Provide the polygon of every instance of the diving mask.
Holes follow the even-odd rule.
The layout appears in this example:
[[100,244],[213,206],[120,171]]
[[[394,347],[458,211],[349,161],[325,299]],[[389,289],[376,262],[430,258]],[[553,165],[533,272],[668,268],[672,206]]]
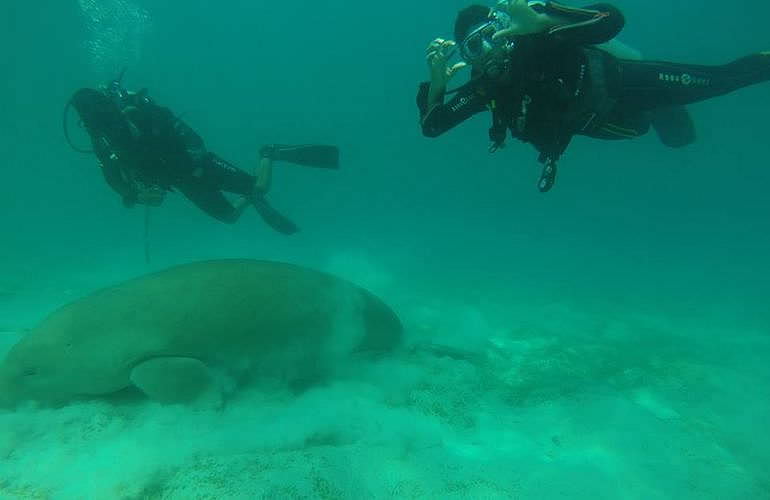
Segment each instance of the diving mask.
[[489,20],[472,30],[465,38],[460,45],[460,55],[467,63],[474,64],[484,61],[495,49],[503,48],[507,52],[514,46],[512,41],[501,38],[494,40],[493,35],[498,32],[509,27],[511,22],[510,18],[506,13],[499,11],[494,11],[491,15]]

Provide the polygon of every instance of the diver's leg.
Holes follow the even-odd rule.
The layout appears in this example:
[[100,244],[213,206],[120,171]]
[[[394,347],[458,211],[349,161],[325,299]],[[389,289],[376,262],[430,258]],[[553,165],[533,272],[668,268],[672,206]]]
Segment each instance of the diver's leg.
[[[598,132],[610,138],[623,138],[644,135],[651,124],[663,145],[675,148],[683,147],[695,141],[695,128],[693,120],[685,106],[678,105],[656,109],[651,112],[639,112],[631,114],[632,122],[629,126],[624,120],[616,121],[611,120]],[[643,59],[642,53],[637,49],[627,45],[616,38],[596,46],[617,58],[638,61]]]
[[254,176],[250,175],[214,154],[209,153],[203,165],[202,177],[210,184],[221,190],[247,196],[254,194],[264,195],[268,193],[272,184],[272,176],[273,158],[266,156],[261,156]]
[[744,87],[770,80],[770,56],[763,53],[748,56],[722,66],[707,66],[648,61],[635,61],[623,60],[618,62],[619,98],[626,106],[642,110],[649,110],[688,104],[723,95]]
[[642,54],[639,50],[624,43],[616,38],[595,46],[619,59],[642,60]]
[[195,163],[203,161],[207,154],[206,146],[202,138],[186,123],[180,119],[177,118],[174,122],[174,129],[177,136],[185,146],[185,149]]
[[229,202],[221,192],[200,181],[200,179],[192,178],[194,179],[176,185],[177,189],[194,204],[203,211],[212,217],[222,222],[230,224],[235,223],[240,217],[245,209],[251,203],[245,198],[241,200],[234,206]]
[[264,195],[268,193],[272,184],[272,171],[273,161],[271,158],[262,156],[259,161],[259,165],[256,173],[255,192]]
[[249,174],[230,163],[213,153],[207,153],[203,160],[199,162],[193,175],[197,177],[212,189],[249,196],[254,192],[255,188],[256,177]]
[[336,146],[311,144],[295,145],[289,145],[271,144],[262,147],[259,152],[261,157],[265,158],[269,158],[275,161],[283,161],[299,165],[319,168],[336,169],[339,167],[339,150]]
[[273,208],[265,199],[265,195],[269,192],[272,182],[273,157],[264,154],[264,147],[260,152],[259,164],[256,173],[256,180],[253,195],[249,197],[251,203],[264,221],[272,228],[278,232],[286,235],[290,235],[300,231],[295,223]]
[[597,123],[595,127],[586,135],[596,138],[606,140],[625,140],[637,138],[644,135],[649,131],[650,125],[650,117],[651,113],[643,111],[626,109],[622,106],[615,106],[608,114],[604,121]]
[[[256,177],[248,174],[222,159],[212,153],[208,153],[206,160],[198,169],[200,174],[193,185],[180,189],[188,198],[209,214],[224,222],[233,223],[237,221],[248,206],[253,206],[264,221],[272,228],[280,233],[289,235],[296,233],[299,229],[292,221],[273,208],[264,197],[270,185],[272,170],[272,160],[265,158],[260,161],[260,166]],[[218,190],[239,194],[243,196],[232,206]],[[199,184],[203,189],[197,187]]]

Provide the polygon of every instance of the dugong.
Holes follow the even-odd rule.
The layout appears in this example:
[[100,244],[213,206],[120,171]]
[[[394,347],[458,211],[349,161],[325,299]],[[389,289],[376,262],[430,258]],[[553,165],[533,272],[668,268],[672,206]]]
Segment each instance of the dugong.
[[251,260],[214,260],[177,266],[95,292],[58,309],[14,345],[0,365],[0,407],[11,408],[26,400],[48,405],[63,405],[75,399],[105,396],[135,386],[151,398],[168,404],[193,401],[216,386],[216,369],[236,373],[242,381],[265,374],[285,372],[310,383],[330,366],[359,351],[389,351],[399,343],[403,329],[397,315],[379,299],[364,289],[332,275],[287,263]]

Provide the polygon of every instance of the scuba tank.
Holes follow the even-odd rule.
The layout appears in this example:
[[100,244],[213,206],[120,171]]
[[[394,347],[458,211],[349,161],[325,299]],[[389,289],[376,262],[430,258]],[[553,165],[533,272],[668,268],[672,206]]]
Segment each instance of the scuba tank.
[[125,69],[117,77],[101,90],[82,88],[76,91],[66,104],[63,116],[63,131],[68,144],[76,151],[83,153],[94,153],[97,148],[89,150],[75,146],[70,137],[67,122],[70,108],[74,107],[80,118],[80,121],[90,136],[92,144],[99,140],[106,140],[112,148],[124,149],[130,145],[132,132],[120,109],[120,102],[128,95],[121,83]]

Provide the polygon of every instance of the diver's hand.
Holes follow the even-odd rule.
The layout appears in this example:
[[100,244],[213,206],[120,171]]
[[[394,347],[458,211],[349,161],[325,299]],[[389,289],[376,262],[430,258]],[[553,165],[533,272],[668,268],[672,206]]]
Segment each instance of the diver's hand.
[[507,13],[511,19],[511,24],[508,28],[498,31],[493,36],[493,40],[501,37],[516,36],[533,34],[543,32],[548,26],[548,15],[538,13],[529,5],[527,0],[500,0],[497,5],[497,9]]
[[451,40],[446,40],[441,38],[437,38],[431,42],[426,50],[426,56],[430,72],[431,81],[431,85],[437,88],[444,89],[456,72],[466,67],[466,63],[462,62],[457,63],[452,66],[448,66],[448,60],[453,54],[456,43]]

